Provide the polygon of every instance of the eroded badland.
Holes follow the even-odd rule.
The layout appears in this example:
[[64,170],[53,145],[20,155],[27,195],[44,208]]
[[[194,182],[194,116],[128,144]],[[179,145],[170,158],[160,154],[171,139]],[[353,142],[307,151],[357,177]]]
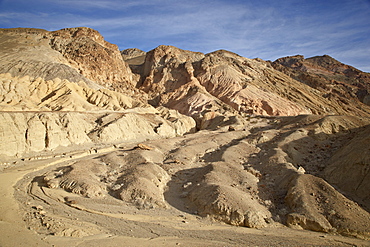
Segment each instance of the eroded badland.
[[302,56],[284,57],[273,62],[242,57],[232,52],[221,50],[206,54],[183,50],[170,46],[160,46],[148,52],[135,49],[120,51],[117,46],[106,41],[97,31],[87,28],[70,28],[52,32],[38,29],[0,29],[0,137],[0,197],[0,246],[277,246],[369,246],[370,233],[370,75],[325,55],[306,59]]

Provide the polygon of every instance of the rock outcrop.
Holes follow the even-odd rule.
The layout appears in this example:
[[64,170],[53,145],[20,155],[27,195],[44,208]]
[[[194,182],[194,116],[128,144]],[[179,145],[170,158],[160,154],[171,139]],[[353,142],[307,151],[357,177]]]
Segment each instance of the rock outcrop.
[[9,74],[0,74],[0,107],[1,111],[96,111],[103,110],[120,111],[131,108],[140,107],[152,108],[151,106],[126,95],[104,88],[97,90],[88,87],[86,83],[82,81],[78,82],[71,82],[66,79],[62,80],[58,78],[46,81],[40,77],[36,79],[26,76],[21,78],[17,77],[13,77]]
[[0,144],[0,155],[13,156],[31,155],[37,152],[54,150],[60,147],[79,148],[75,145],[106,143],[114,143],[176,136],[191,132],[195,129],[195,121],[191,118],[183,115],[174,110],[170,110],[162,107],[158,110],[149,105],[117,92],[106,89],[95,90],[86,86],[85,82],[74,83],[57,78],[46,82],[42,78],[33,79],[27,76],[21,78],[13,77],[9,74],[0,74],[0,110],[1,125],[0,134],[7,141]]
[[108,42],[95,30],[88,28],[80,27],[82,28],[68,28],[57,31],[49,32],[45,30],[24,28],[10,29],[0,29],[0,47],[3,51],[0,56],[0,73],[9,73],[14,76],[29,76],[35,78],[41,77],[46,80],[50,80],[55,78],[66,79],[72,82],[85,81],[89,87],[96,89],[103,87],[125,93],[132,97],[141,98],[146,99],[134,86],[136,77],[131,71],[127,63],[124,62],[117,46]]
[[0,29],[0,47],[1,51],[0,58],[0,73],[9,73],[14,76],[21,76],[40,77],[46,80],[50,80],[56,78],[67,79],[73,82],[82,81],[93,83],[90,81],[73,68],[71,66],[67,60],[58,52],[52,49],[49,44],[51,38],[48,38],[49,32],[39,29],[21,29]]
[[58,151],[62,147],[67,147],[70,149],[82,149],[77,145],[90,144],[106,144],[104,145],[126,142],[137,142],[150,139],[174,137],[180,135],[193,131],[195,127],[195,122],[188,117],[175,118],[176,122],[163,119],[158,111],[154,110],[138,112],[132,111],[116,113],[104,112],[99,113],[77,112],[2,112],[0,115],[1,122],[0,135],[6,141],[0,142],[0,157],[9,156],[16,156],[21,157],[34,155],[38,152],[45,151]]
[[98,31],[88,28],[69,28],[49,33],[50,47],[63,55],[72,66],[88,79],[98,82],[106,86],[110,86],[114,88],[121,86],[127,86],[133,83],[132,73],[128,65],[124,62],[117,46],[108,42],[100,35]]

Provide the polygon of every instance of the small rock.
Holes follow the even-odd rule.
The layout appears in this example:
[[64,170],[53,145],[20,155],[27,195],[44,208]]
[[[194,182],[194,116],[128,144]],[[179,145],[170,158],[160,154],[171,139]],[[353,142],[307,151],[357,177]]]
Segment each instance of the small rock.
[[300,166],[297,171],[298,171],[298,173],[302,174],[306,174],[304,173],[306,172],[304,168]]
[[270,200],[265,200],[264,203],[266,206],[271,206],[272,205],[272,201]]
[[335,215],[336,213],[336,211],[334,210],[330,210],[329,213],[331,215]]
[[265,221],[267,224],[272,224],[274,222],[272,218],[266,218]]
[[70,204],[76,204],[77,203],[76,200],[69,198],[70,197],[66,197],[64,198],[65,202],[65,203]]
[[186,188],[185,189],[193,184],[191,183],[193,182],[188,182],[182,186],[184,187],[182,188]]
[[236,130],[234,126],[229,126],[228,131],[235,131]]
[[145,144],[139,143],[137,146],[137,148],[144,150],[152,150],[153,148]]

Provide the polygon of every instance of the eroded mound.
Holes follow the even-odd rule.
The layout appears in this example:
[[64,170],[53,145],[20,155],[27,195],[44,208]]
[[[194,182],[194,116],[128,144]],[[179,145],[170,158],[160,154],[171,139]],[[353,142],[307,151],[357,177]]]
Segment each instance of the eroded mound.
[[257,176],[250,173],[240,164],[235,165],[223,162],[216,162],[206,166],[201,170],[195,174],[195,179],[187,184],[186,188],[190,202],[194,204],[197,210],[199,215],[204,216],[210,215],[215,218],[230,224],[256,228],[265,227],[270,220],[271,214],[265,205],[261,205],[261,201],[257,194],[258,188],[257,184],[259,180]]
[[133,203],[139,207],[143,208],[166,207],[166,205],[163,194],[164,190],[166,184],[170,178],[169,174],[159,166],[153,163],[145,163],[135,166],[137,167],[130,168],[124,172],[117,182],[122,185],[119,191],[120,198],[125,201],[128,201]]
[[91,198],[92,197],[99,197],[103,196],[107,193],[105,186],[102,186],[100,183],[102,175],[106,173],[108,169],[104,164],[96,160],[88,160],[84,161],[81,161],[66,167],[59,169],[48,174],[43,178],[49,188],[61,188],[67,191],[84,196]]
[[285,200],[293,212],[288,215],[287,222],[288,225],[297,226],[310,230],[327,232],[334,231],[344,235],[353,236],[359,236],[366,238],[370,238],[370,214],[353,202],[342,195],[326,182],[322,179],[306,174],[299,176],[293,181]]
[[368,192],[370,188],[370,152],[369,148],[370,138],[370,126],[367,126],[361,133],[351,140],[344,146],[337,150],[328,162],[328,167],[324,170],[326,179],[332,184],[338,187],[349,196],[354,199],[370,213],[370,195]]

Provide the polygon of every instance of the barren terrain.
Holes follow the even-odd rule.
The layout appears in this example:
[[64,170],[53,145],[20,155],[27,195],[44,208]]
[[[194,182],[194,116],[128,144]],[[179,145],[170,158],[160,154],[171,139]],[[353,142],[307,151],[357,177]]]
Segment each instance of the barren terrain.
[[120,52],[116,46],[107,42],[97,31],[87,28],[72,28],[51,32],[35,29],[0,29],[0,137],[0,246],[294,246],[370,246],[370,119],[368,74],[334,60],[328,56],[305,59],[300,56],[283,58],[274,62],[244,58],[231,52],[221,50],[207,54],[183,50],[169,46],[160,46],[147,53],[134,48]]
[[[27,240],[22,238],[21,244],[31,241],[40,244],[62,246],[76,245],[81,246],[115,245],[122,241],[127,245],[195,245],[206,246],[257,245],[261,246],[282,244],[288,246],[316,245],[321,246],[336,245],[340,246],[353,245],[365,246],[368,242],[360,239],[340,237],[337,233],[368,238],[369,225],[358,224],[355,217],[370,217],[367,212],[348,199],[336,199],[341,196],[338,192],[322,193],[313,187],[312,193],[305,184],[301,187],[296,181],[300,179],[303,183],[316,184],[330,191],[332,187],[319,178],[304,174],[304,170],[325,170],[329,155],[325,149],[326,145],[342,146],[352,136],[362,131],[361,126],[344,126],[346,121],[340,120],[347,133],[331,133],[337,126],[331,122],[330,128],[318,123],[333,120],[304,116],[289,118],[254,118],[244,129],[231,130],[226,128],[215,131],[204,131],[179,137],[136,144],[127,142],[108,151],[102,150],[92,155],[85,154],[30,161],[19,161],[15,167],[10,167],[1,173],[3,193],[2,211],[3,230],[7,229],[9,238],[3,240],[16,242],[21,240],[13,237],[19,227]],[[330,227],[321,233],[293,230],[302,228],[310,215],[301,211],[308,209],[314,214],[321,213],[321,219],[311,223],[312,229]],[[300,193],[315,200],[328,201],[326,207],[317,210],[311,200],[296,202],[290,201],[289,194],[284,198],[288,190],[292,193]],[[288,147],[296,141],[293,150],[303,152],[298,157],[308,158],[315,154],[315,162],[298,164]],[[293,229],[284,226],[286,212],[291,212]],[[311,123],[317,123],[316,130],[322,137],[307,135],[307,129],[315,130]],[[351,218],[347,221],[339,220],[349,213]],[[360,124],[368,123],[370,119],[361,119]],[[251,226],[257,229],[236,226]],[[29,230],[21,228],[25,224]],[[15,185],[13,192],[11,185]]]

